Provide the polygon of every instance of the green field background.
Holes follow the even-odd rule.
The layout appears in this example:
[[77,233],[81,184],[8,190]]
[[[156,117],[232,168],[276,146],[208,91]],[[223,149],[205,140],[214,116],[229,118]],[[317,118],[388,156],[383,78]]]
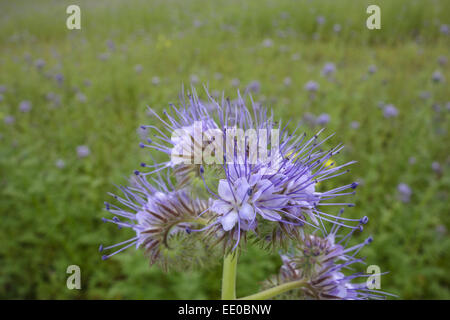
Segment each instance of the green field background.
[[[146,105],[160,111],[177,100],[182,87],[194,84],[202,97],[204,84],[213,92],[236,98],[237,90],[233,85],[238,78],[241,92],[252,81],[259,81],[260,91],[253,94],[253,99],[272,109],[276,117],[290,121],[293,130],[306,114],[329,114],[331,119],[326,129],[327,134],[336,133],[330,144],[343,143],[347,146],[335,162],[358,161],[348,174],[326,183],[329,188],[356,180],[362,183],[355,197],[356,207],[346,212],[349,217],[368,216],[370,220],[363,233],[355,236],[355,243],[372,234],[375,241],[361,252],[368,264],[377,264],[385,274],[382,278],[382,290],[398,295],[402,299],[450,299],[449,176],[450,73],[445,58],[450,58],[450,38],[443,25],[449,25],[450,1],[387,0],[383,1],[334,0],[184,1],[161,0],[149,1],[0,1],[0,84],[5,87],[0,104],[0,299],[216,299],[220,297],[221,262],[204,270],[194,266],[192,271],[164,273],[155,266],[150,267],[141,250],[130,249],[104,262],[97,247],[122,241],[132,236],[131,230],[121,230],[100,221],[107,214],[102,208],[115,184],[126,184],[133,171],[150,158],[149,151],[140,149],[138,127],[143,124],[158,124],[157,120],[147,114]],[[250,247],[241,256],[238,268],[238,296],[254,293],[264,279],[277,272],[280,265],[279,254]],[[77,3],[81,9],[81,30],[67,30],[66,25],[66,6]],[[381,30],[368,30],[365,25],[368,4],[378,4],[381,9]],[[66,268],[70,265],[81,266],[82,290],[68,290]],[[408,203],[400,201],[397,189],[398,183],[407,183],[413,190]],[[303,86],[312,79],[321,85],[315,99],[311,100]],[[335,63],[336,71],[333,82],[320,74],[326,62]],[[399,111],[397,118],[383,118],[382,104],[393,104]],[[81,145],[89,146],[90,156],[80,159],[75,149]],[[30,112],[21,112],[18,105],[25,99],[33,104]],[[300,130],[311,134],[319,129],[302,122]],[[438,70],[445,79],[440,82],[432,82],[432,74]],[[39,58],[46,62],[42,69],[35,68]],[[432,162],[440,163],[441,170],[432,170]],[[372,75],[367,71],[372,64],[378,69]],[[62,169],[54,163],[61,159],[66,164]],[[351,128],[352,121],[359,121],[360,128]],[[340,32],[334,32],[335,23],[341,26]],[[63,76],[63,82],[55,81],[58,74]],[[59,103],[48,98],[59,96]],[[318,23],[318,16],[325,19],[323,24]]]

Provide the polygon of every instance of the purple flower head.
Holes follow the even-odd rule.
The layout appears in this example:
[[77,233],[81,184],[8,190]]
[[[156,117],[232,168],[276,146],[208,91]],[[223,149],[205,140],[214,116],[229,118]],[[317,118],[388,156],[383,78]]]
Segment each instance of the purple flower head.
[[240,80],[236,78],[233,78],[231,81],[231,86],[235,88],[238,88],[240,84]]
[[19,110],[24,113],[28,113],[31,110],[32,106],[31,102],[27,100],[23,100],[25,101],[20,102],[19,106]]
[[448,25],[446,24],[442,24],[440,27],[440,32],[445,35],[446,35],[450,34],[450,29]]
[[322,75],[325,76],[329,76],[333,75],[336,71],[336,68],[334,63],[329,62],[325,64],[322,70]]
[[55,166],[60,169],[63,169],[65,166],[65,161],[63,159],[59,159],[55,162]]
[[5,116],[4,120],[5,124],[13,124],[15,122],[15,118],[14,116],[8,115],[9,116]]
[[[132,229],[135,233],[133,237],[125,241],[106,247],[100,246],[99,252],[116,250],[102,256],[104,260],[132,246],[143,249],[149,258],[151,264],[158,262],[166,269],[180,259],[190,260],[193,254],[192,249],[188,244],[189,238],[181,242],[182,248],[175,251],[169,245],[170,239],[182,236],[189,236],[197,221],[201,221],[202,215],[208,210],[208,202],[204,200],[194,199],[183,189],[174,189],[170,182],[164,181],[161,177],[152,180],[156,186],[149,183],[145,177],[137,172],[132,187],[119,187],[124,196],[111,195],[120,204],[116,205],[105,202],[106,210],[112,214],[114,218],[103,218],[103,221],[117,225],[119,229],[124,228]],[[174,257],[173,252],[177,253]]]
[[64,81],[64,77],[61,73],[57,73],[54,77],[54,78],[58,85],[62,85]]
[[368,71],[370,74],[374,74],[377,70],[377,67],[374,65],[370,65],[368,69]]
[[441,72],[437,70],[438,71],[435,71],[432,75],[432,81],[436,83],[440,83],[444,81],[444,77],[442,73]]
[[442,66],[445,66],[446,65],[448,61],[447,57],[442,55],[443,56],[439,56],[438,59],[438,64]]
[[333,30],[335,33],[339,33],[340,32],[342,28],[340,24],[334,24],[333,29]]
[[330,118],[329,114],[325,113],[321,113],[316,119],[316,124],[320,126],[324,126],[328,124],[330,122]]
[[245,93],[251,92],[254,93],[259,93],[261,89],[261,85],[259,81],[255,80],[251,82],[250,82],[246,88],[245,91]]
[[268,48],[273,46],[273,40],[269,38],[266,39],[265,38],[262,44],[262,45],[264,48]]
[[305,85],[305,87],[304,87],[306,91],[313,92],[317,92],[319,88],[319,84],[317,82],[313,81],[308,81]]
[[412,194],[412,190],[411,189],[408,185],[404,183],[400,183],[397,188],[398,191],[400,196],[401,201],[405,203],[408,203]]
[[431,167],[432,169],[435,173],[440,174],[442,173],[442,168],[439,162],[435,161],[433,161]]
[[[339,227],[333,229],[327,236],[323,237],[315,235],[306,235],[302,241],[298,243],[290,253],[281,256],[283,264],[280,270],[280,275],[277,281],[283,283],[294,281],[305,281],[306,285],[296,292],[289,298],[300,299],[326,299],[351,300],[384,299],[390,294],[374,289],[375,283],[370,283],[365,279],[370,274],[354,273],[350,275],[345,275],[346,270],[353,268],[355,265],[363,263],[363,259],[354,257],[364,246],[372,242],[372,237],[368,238],[362,243],[349,247],[346,244],[356,230],[362,230],[362,224],[367,223],[367,218],[362,218],[360,225],[351,230],[348,234],[342,237],[337,234]],[[360,282],[355,283],[355,279],[361,279]]]
[[80,158],[84,158],[89,156],[90,154],[90,150],[88,146],[84,145],[81,145],[76,148],[77,156]]
[[398,116],[398,112],[397,108],[393,105],[392,104],[388,104],[383,107],[383,114],[385,118],[391,118],[396,117]]
[[0,93],[2,94],[6,92],[6,86],[4,85],[0,85]]
[[37,59],[35,62],[35,67],[39,70],[43,69],[43,68],[46,64],[44,60],[42,59]]
[[152,78],[152,84],[155,85],[155,86],[160,84],[160,82],[161,82],[159,77],[155,76],[153,77]]
[[316,20],[319,25],[323,25],[325,22],[325,17],[323,16],[318,16],[316,19]]
[[360,123],[357,121],[353,121],[350,123],[350,127],[353,129],[358,129],[360,127]]
[[107,48],[112,51],[116,51],[115,50],[116,47],[114,42],[110,39],[108,39],[106,43],[107,44]]

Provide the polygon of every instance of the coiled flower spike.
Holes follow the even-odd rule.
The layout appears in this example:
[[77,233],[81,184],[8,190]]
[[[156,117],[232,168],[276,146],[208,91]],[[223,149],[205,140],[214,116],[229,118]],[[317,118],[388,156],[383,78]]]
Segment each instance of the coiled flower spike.
[[[184,190],[174,190],[170,183],[165,183],[161,178],[153,181],[159,187],[155,187],[148,183],[145,177],[136,172],[136,176],[133,187],[120,187],[123,197],[112,195],[122,206],[121,207],[105,202],[106,210],[114,215],[113,219],[103,218],[103,221],[115,224],[120,228],[130,228],[135,232],[135,236],[125,241],[106,247],[101,245],[99,250],[102,251],[119,248],[119,249],[107,255],[102,255],[104,260],[134,245],[137,249],[141,247],[149,258],[151,265],[159,261],[164,269],[168,268],[170,264],[179,263],[183,259],[187,261],[193,256],[193,246],[198,248],[203,242],[191,235],[190,231],[194,226],[206,224],[206,215],[199,217],[208,210],[208,204],[206,200],[194,199]],[[176,242],[177,246],[170,246],[172,241]],[[184,238],[177,242],[177,237]]]

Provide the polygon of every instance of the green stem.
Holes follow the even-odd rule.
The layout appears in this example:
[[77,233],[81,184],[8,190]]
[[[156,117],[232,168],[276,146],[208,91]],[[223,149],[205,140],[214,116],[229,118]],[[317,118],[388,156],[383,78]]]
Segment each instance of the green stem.
[[275,287],[259,292],[255,294],[244,297],[239,299],[240,300],[265,300],[290,290],[302,287],[306,285],[306,281],[304,280],[296,280],[298,281],[293,281],[285,283]]
[[222,300],[232,300],[236,299],[236,275],[238,255],[237,248],[234,252],[227,254],[224,258],[223,270],[222,285]]

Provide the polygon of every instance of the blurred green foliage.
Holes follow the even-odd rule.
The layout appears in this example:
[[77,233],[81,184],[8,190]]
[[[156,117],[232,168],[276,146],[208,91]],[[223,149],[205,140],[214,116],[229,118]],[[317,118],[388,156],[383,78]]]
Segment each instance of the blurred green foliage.
[[[357,160],[350,173],[326,185],[331,187],[355,180],[362,182],[355,199],[357,206],[345,213],[352,217],[368,216],[371,220],[356,242],[371,234],[376,240],[361,252],[369,264],[376,264],[390,273],[382,277],[382,289],[405,299],[419,298],[450,299],[449,176],[449,66],[437,61],[449,55],[449,36],[441,31],[441,24],[449,24],[450,1],[387,0],[383,1],[295,1],[291,0],[217,1],[103,1],[0,1],[0,84],[6,87],[0,107],[0,298],[151,299],[199,299],[220,297],[221,263],[208,269],[165,274],[148,264],[141,251],[131,249],[103,262],[97,246],[122,241],[131,236],[129,230],[119,230],[101,222],[103,203],[116,184],[124,184],[140,163],[149,159],[149,151],[139,149],[137,129],[140,124],[156,124],[157,120],[146,113],[147,104],[159,111],[178,98],[182,83],[188,85],[198,79],[198,92],[202,84],[232,97],[237,95],[231,79],[239,79],[241,91],[252,79],[261,82],[261,91],[253,98],[274,109],[275,116],[290,121],[292,129],[306,113],[327,113],[332,117],[326,131],[337,133],[332,143],[344,142],[347,148],[335,161]],[[277,253],[268,253],[252,247],[242,254],[238,268],[238,296],[254,293],[265,278],[278,271],[280,263]],[[367,5],[374,3],[381,5],[382,30],[369,31],[365,26]],[[66,28],[66,6],[77,3],[81,8],[82,29],[74,32]],[[66,267],[73,264],[80,265],[82,274],[82,290],[66,289]],[[413,191],[410,203],[402,203],[398,198],[397,185],[402,182],[409,184]],[[378,106],[381,102],[394,104],[399,109],[399,117],[387,120]],[[321,85],[316,98],[311,101],[303,88],[308,80],[316,80]],[[337,68],[334,82],[319,74],[326,62],[334,62]],[[88,145],[92,154],[79,160],[75,149],[80,145]],[[29,113],[19,112],[19,102],[30,100],[33,107]],[[432,83],[431,76],[436,69],[447,79],[442,83]],[[434,160],[441,164],[442,172],[435,173],[430,166]],[[46,65],[39,71],[35,65],[37,59],[43,59]],[[377,65],[377,72],[368,75],[369,65]],[[65,161],[64,169],[54,165],[59,158]],[[349,128],[352,121],[360,122],[360,129]],[[61,85],[54,78],[58,73],[64,76]],[[313,128],[304,125],[301,131],[314,132]],[[319,16],[326,18],[323,25],[316,23]],[[341,32],[333,32],[335,23],[341,26]],[[7,124],[10,115],[16,119],[14,123]]]

